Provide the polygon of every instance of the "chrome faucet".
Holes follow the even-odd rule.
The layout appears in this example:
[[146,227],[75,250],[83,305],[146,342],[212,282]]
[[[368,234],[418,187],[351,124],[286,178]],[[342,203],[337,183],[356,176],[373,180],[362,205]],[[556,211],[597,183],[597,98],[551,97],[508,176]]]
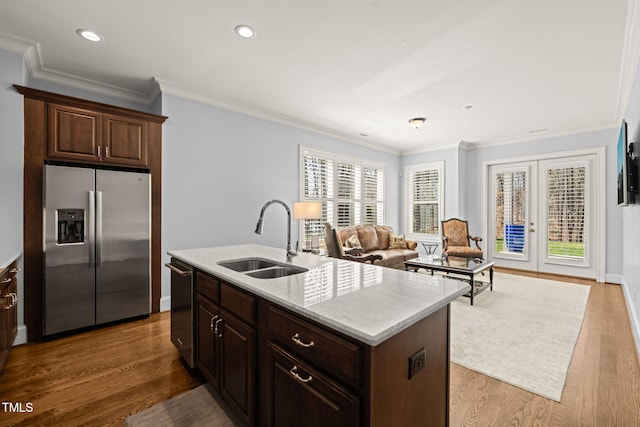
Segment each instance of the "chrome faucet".
[[296,243],[296,250],[292,251],[291,246],[291,213],[290,209],[286,203],[280,200],[275,199],[266,202],[262,208],[260,214],[256,227],[255,232],[257,234],[262,234],[263,228],[263,221],[266,208],[273,203],[277,203],[281,205],[286,209],[287,215],[287,225],[288,229],[287,238],[287,245],[286,249],[287,255],[287,262],[291,262],[291,258],[297,255],[297,251],[299,242]]

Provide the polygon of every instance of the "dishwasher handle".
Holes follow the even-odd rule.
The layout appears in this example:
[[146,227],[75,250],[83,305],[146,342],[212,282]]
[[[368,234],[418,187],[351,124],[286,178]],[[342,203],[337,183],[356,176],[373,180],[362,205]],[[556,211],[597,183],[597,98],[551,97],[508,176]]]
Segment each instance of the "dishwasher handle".
[[190,276],[192,274],[192,270],[188,269],[187,270],[183,270],[171,263],[166,263],[165,266],[181,276],[184,277]]

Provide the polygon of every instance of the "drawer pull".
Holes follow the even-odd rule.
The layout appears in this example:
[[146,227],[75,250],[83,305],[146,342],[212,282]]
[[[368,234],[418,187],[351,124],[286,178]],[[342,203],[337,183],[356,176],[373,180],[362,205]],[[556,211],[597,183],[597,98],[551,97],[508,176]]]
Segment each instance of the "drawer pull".
[[[210,328],[211,332],[214,332],[214,322],[218,317],[218,315],[214,315],[211,319],[210,324]],[[216,333],[217,335],[217,330]]]
[[314,341],[310,341],[309,343],[304,343],[300,338],[298,333],[297,333],[292,337],[292,341],[296,343],[299,346],[306,348],[314,347],[315,345]]
[[18,268],[13,268],[9,270],[9,273],[14,274],[15,274],[21,270]]
[[298,367],[294,365],[294,367],[290,370],[290,374],[295,378],[301,382],[304,383],[308,383],[312,381],[313,379],[311,375],[309,375],[306,379],[301,377],[297,372]]
[[214,333],[217,338],[222,338],[222,328],[217,325],[221,322],[222,322],[222,319],[220,318],[215,322],[214,329]]
[[2,280],[2,284],[10,283],[13,279],[11,278],[6,278]]

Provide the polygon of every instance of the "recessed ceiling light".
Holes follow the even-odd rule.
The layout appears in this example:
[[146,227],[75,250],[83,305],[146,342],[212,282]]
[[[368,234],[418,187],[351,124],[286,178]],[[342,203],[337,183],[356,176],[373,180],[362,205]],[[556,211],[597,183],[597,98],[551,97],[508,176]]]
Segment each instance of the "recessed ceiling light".
[[239,25],[235,27],[235,31],[240,37],[247,38],[252,38],[255,34],[254,30],[249,26],[247,25]]
[[103,40],[103,37],[99,34],[93,31],[84,29],[79,29],[75,32],[83,38],[90,41],[95,42],[99,42]]

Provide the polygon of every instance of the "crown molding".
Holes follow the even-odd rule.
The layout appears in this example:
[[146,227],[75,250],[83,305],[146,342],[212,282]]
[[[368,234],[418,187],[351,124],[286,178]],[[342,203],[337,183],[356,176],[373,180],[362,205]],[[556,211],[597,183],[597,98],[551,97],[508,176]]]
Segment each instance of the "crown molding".
[[365,147],[377,151],[385,152],[391,154],[398,155],[402,153],[398,150],[394,150],[374,142],[366,142],[361,139],[303,121],[287,115],[272,112],[232,100],[216,97],[212,97],[194,93],[174,85],[164,80],[156,79],[160,87],[161,93],[173,95],[185,99],[220,108],[264,120],[326,136]]
[[114,85],[112,85],[51,69],[44,66],[43,63],[40,44],[32,41],[13,37],[0,33],[0,48],[15,53],[22,54],[30,78],[62,85],[130,102],[148,105],[153,103],[159,94],[159,89],[157,84],[154,79],[150,79],[150,82],[144,92],[136,91]]

